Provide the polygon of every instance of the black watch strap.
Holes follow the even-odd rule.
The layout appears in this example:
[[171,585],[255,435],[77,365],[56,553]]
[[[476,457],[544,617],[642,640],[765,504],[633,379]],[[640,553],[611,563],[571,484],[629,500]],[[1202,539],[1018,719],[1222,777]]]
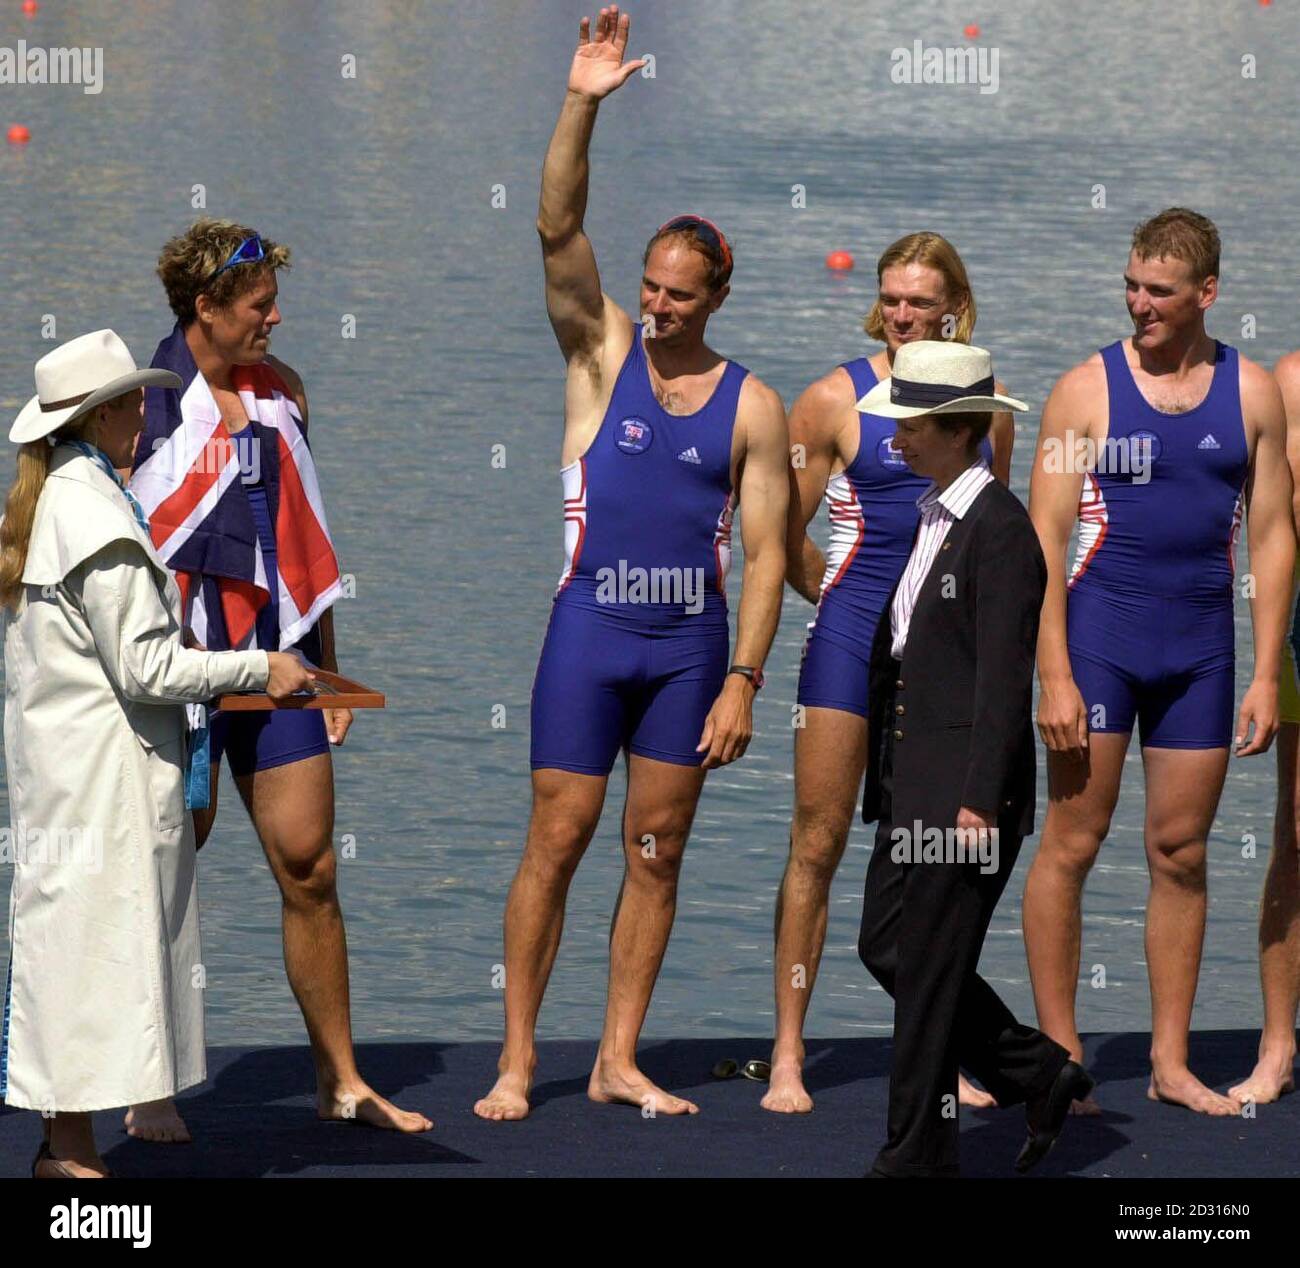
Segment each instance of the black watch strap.
[[762,688],[765,680],[761,669],[744,665],[734,664],[728,669],[728,674],[739,674],[747,678],[756,691]]

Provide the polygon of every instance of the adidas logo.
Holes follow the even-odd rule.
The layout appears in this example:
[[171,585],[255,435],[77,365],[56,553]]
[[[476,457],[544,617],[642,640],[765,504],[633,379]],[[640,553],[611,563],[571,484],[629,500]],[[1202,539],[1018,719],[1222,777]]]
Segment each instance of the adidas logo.
[[676,455],[679,460],[699,465],[703,462],[702,461],[695,446],[693,446]]
[[1208,433],[1198,444],[1198,448],[1205,450],[1222,448],[1219,443],[1212,435]]

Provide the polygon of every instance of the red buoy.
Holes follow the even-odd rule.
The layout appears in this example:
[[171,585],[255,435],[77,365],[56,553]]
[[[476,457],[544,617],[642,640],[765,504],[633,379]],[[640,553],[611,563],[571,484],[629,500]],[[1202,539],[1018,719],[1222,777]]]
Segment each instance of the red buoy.
[[39,5],[36,0],[23,0],[22,7],[22,11],[26,16],[31,17],[35,15],[39,9]]
[[829,253],[826,258],[826,265],[830,270],[843,271],[851,270],[854,266],[854,259],[848,251],[837,250]]
[[7,141],[13,144],[26,144],[30,139],[30,131],[26,126],[19,124],[12,124],[7,131]]
[[981,29],[978,24],[972,23],[965,26],[964,31],[965,36],[970,39],[977,39],[981,33]]

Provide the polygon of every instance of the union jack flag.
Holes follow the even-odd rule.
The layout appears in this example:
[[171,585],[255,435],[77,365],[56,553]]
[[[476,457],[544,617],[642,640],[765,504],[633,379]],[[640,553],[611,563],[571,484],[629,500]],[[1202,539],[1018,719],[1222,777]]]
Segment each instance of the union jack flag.
[[[256,647],[256,613],[270,601],[266,568],[236,448],[205,378],[199,372],[179,324],[158,346],[150,366],[174,371],[183,381],[180,389],[145,388],[145,422],[129,484],[144,508],[155,548],[174,573],[181,592],[185,624],[210,651]],[[288,387],[270,365],[235,366],[231,379],[251,424],[276,537],[279,617],[279,651],[291,646],[311,631],[322,613],[341,595],[340,575],[301,414]]]

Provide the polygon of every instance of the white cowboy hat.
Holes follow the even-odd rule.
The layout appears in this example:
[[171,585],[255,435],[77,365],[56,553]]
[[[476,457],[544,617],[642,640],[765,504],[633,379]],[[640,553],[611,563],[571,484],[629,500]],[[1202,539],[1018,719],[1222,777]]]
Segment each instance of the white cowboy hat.
[[927,414],[1007,410],[1024,411],[1030,407],[1022,401],[996,393],[990,353],[984,349],[960,343],[940,341],[917,341],[902,345],[895,354],[891,376],[880,381],[855,404],[858,411],[893,418],[909,418]]
[[35,381],[37,392],[22,409],[11,427],[9,438],[13,443],[27,443],[43,438],[102,403],[145,385],[179,388],[183,380],[169,371],[154,369],[138,369],[126,344],[109,328],[75,338],[53,350],[35,363]]

